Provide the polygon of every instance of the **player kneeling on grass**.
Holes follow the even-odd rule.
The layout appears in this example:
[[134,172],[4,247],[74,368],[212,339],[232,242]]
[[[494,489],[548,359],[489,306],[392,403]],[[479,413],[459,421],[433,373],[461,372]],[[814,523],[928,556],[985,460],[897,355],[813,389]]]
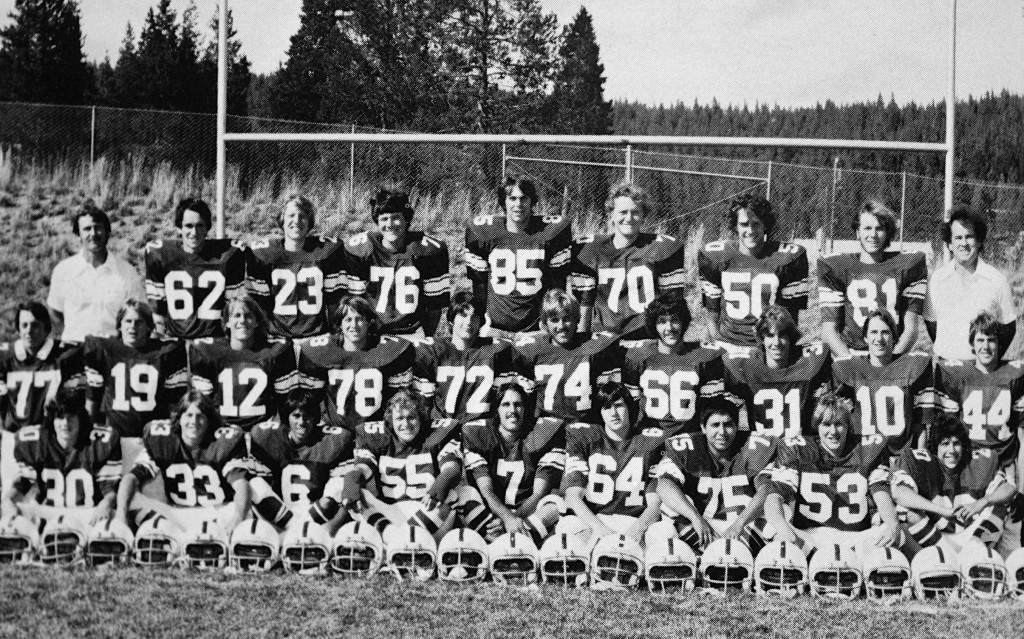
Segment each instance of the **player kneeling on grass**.
[[956,552],[973,538],[993,546],[1002,534],[1006,509],[1016,493],[1015,485],[1008,478],[995,452],[989,448],[973,447],[966,428],[955,416],[941,415],[930,429],[927,450],[904,448],[894,467],[892,478],[892,496],[896,503],[907,510],[908,531],[916,543],[923,547],[942,543]]

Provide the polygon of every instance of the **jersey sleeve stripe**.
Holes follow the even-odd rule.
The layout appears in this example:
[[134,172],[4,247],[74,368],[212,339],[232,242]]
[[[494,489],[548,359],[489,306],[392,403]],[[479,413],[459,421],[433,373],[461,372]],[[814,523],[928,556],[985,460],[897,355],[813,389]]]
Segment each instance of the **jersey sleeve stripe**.
[[913,477],[907,472],[901,469],[897,469],[891,473],[890,482],[891,486],[894,487],[901,485],[906,486],[916,492],[920,491]]
[[356,277],[350,275],[347,280],[347,287],[350,294],[357,295],[365,295],[367,288],[367,282]]
[[619,382],[621,379],[621,368],[614,368],[609,370],[601,372],[597,377],[597,384],[602,385],[609,382]]
[[592,277],[585,274],[573,273],[570,280],[574,290],[579,291],[589,291],[596,288],[596,280]]
[[687,280],[687,275],[684,269],[677,269],[677,270],[662,274],[658,277],[658,283],[661,288],[676,288],[684,286]]
[[783,299],[791,299],[808,296],[810,292],[810,285],[809,280],[803,279],[799,281],[790,283],[783,287],[781,291],[781,295]]
[[166,293],[164,285],[152,280],[146,279],[146,296],[150,299],[159,301],[165,299]]
[[904,297],[923,300],[925,298],[927,289],[927,281],[923,279],[922,280],[918,280],[912,283],[904,289],[903,293]]
[[256,295],[265,296],[270,296],[270,285],[265,281],[251,277],[246,277],[246,287]]
[[578,456],[572,455],[567,455],[565,465],[566,472],[570,474],[578,474],[586,477],[589,469],[587,461]]
[[450,287],[450,274],[445,274],[437,278],[426,279],[423,284],[424,288],[424,293],[429,296],[437,296],[442,295],[448,291]]
[[656,473],[657,477],[669,477],[674,479],[682,485],[685,483],[685,476],[673,460],[665,456],[658,465]]
[[869,486],[884,485],[888,488],[891,474],[888,467],[883,465],[878,467],[871,471],[868,480]]
[[467,267],[479,272],[486,272],[488,269],[487,261],[480,256],[470,251],[466,251],[464,257]]
[[819,303],[821,306],[834,307],[842,307],[845,301],[845,295],[842,291],[837,291],[828,287],[823,286],[819,286]]
[[568,264],[571,258],[571,247],[566,247],[555,254],[551,259],[549,263],[552,268],[561,268]]
[[954,414],[959,412],[959,404],[954,400],[944,393],[936,390],[934,402],[935,406],[940,407],[944,412]]
[[701,397],[711,397],[723,395],[725,391],[724,379],[715,379],[709,381],[699,388]]
[[95,388],[102,388],[104,385],[104,381],[102,376],[97,369],[86,366],[85,369],[85,374],[88,385]]
[[409,387],[413,379],[411,370],[408,369],[397,374],[388,377],[388,386],[394,388],[405,388]]
[[935,408],[937,404],[936,392],[931,388],[924,388],[914,396],[913,402],[914,408]]
[[420,377],[414,376],[412,384],[417,392],[426,398],[430,398],[433,397],[436,391],[436,383],[428,379]]
[[564,449],[553,449],[540,458],[538,465],[538,469],[543,468],[553,468],[561,471],[565,469],[566,461]]
[[201,392],[205,394],[210,394],[213,392],[214,388],[212,381],[201,376],[193,374],[191,382],[193,387]]
[[701,279],[700,282],[703,294],[708,298],[717,299],[722,297],[722,288],[711,282],[705,279]]
[[187,388],[188,384],[188,373],[186,369],[182,369],[167,376],[167,377],[164,383],[165,387],[170,388]]
[[300,386],[300,374],[296,371],[292,371],[287,374],[274,380],[274,390],[279,394],[285,394],[294,389]]
[[347,282],[347,273],[342,272],[325,276],[324,281],[324,289],[329,292],[333,292],[346,289],[348,285]]
[[303,374],[300,373],[298,385],[303,388],[318,390],[324,388],[325,382],[317,377]]
[[155,478],[159,473],[159,468],[150,456],[147,450],[143,449],[138,455],[133,466],[133,474],[137,468],[148,478]]
[[794,491],[797,491],[799,477],[799,473],[796,469],[785,467],[777,467],[771,474],[771,479],[776,483],[789,488]]
[[464,464],[466,470],[474,470],[482,467],[486,467],[486,460],[479,454],[470,450],[464,450],[463,453]]

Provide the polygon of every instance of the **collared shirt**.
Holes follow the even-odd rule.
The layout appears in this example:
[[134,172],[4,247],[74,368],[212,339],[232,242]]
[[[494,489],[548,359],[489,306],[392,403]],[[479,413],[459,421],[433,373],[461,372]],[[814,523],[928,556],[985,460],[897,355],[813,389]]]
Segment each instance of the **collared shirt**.
[[94,268],[80,252],[59,262],[53,271],[47,303],[52,309],[64,315],[64,329],[61,337],[64,342],[82,342],[86,335],[113,337],[117,334],[116,315],[123,303],[129,299],[146,300],[145,290],[141,276],[132,265],[120,257],[108,252],[106,262]]
[[1002,325],[1016,320],[1017,315],[1007,277],[1000,271],[979,258],[974,274],[956,268],[954,260],[950,260],[934,271],[929,281],[924,310],[924,320],[936,323],[935,354],[946,359],[973,359],[974,355],[969,341],[969,324],[981,311],[987,311]]

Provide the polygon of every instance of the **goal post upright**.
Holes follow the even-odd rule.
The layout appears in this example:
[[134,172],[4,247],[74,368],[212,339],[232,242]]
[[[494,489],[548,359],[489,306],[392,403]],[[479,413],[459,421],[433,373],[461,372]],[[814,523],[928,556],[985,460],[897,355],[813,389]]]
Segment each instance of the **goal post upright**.
[[226,159],[227,88],[228,70],[228,0],[219,0],[218,46],[217,109],[216,182],[216,238],[225,238]]

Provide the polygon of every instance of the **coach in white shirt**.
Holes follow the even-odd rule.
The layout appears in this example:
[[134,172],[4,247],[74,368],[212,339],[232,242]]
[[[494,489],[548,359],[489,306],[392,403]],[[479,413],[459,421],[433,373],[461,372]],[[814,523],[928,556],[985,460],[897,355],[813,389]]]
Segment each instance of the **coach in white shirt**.
[[72,224],[73,231],[81,241],[81,251],[59,262],[52,273],[47,303],[55,319],[63,326],[62,341],[66,343],[81,343],[87,335],[116,336],[116,311],[130,298],[146,302],[145,290],[141,276],[133,266],[123,259],[108,252],[107,245],[111,232],[110,219],[104,212],[89,202],[78,210]]
[[999,343],[1003,352],[1010,345],[1016,332],[1017,312],[1014,305],[1008,280],[1004,274],[980,258],[987,234],[987,223],[984,217],[964,207],[955,207],[942,228],[942,237],[952,255],[952,259],[934,271],[929,281],[924,311],[924,316],[928,332],[934,342],[934,354],[946,359],[970,359],[974,357],[969,338],[969,323],[982,311],[990,313],[1002,326]]

